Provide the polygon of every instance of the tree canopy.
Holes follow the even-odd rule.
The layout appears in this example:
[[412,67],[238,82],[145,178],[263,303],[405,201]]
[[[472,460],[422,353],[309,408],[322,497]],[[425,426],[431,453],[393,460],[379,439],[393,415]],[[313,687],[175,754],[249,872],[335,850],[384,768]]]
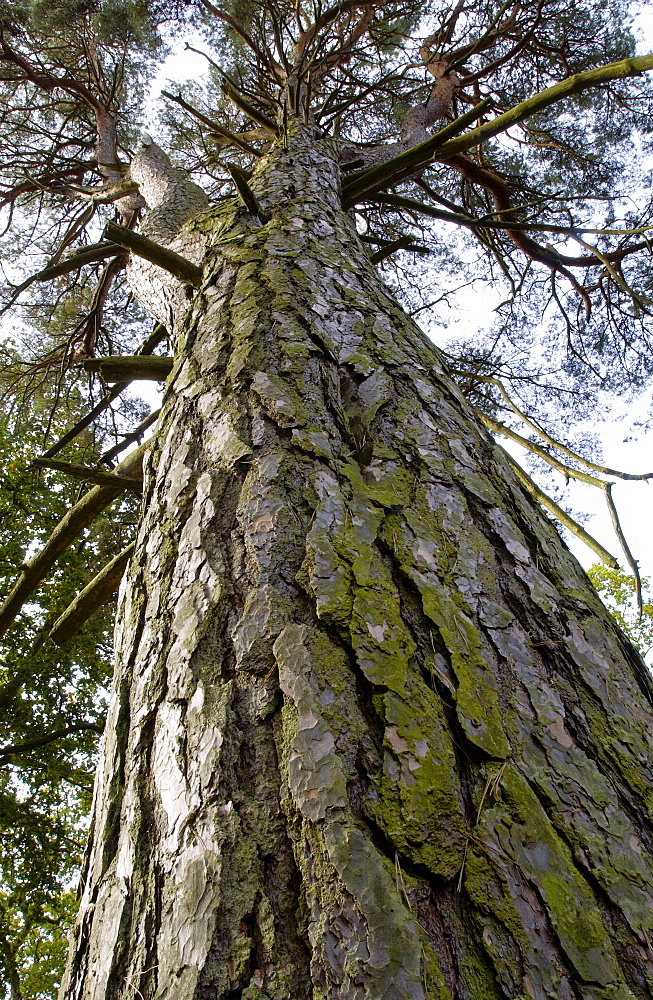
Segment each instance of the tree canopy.
[[[653,207],[645,158],[650,150],[651,56],[637,56],[630,10],[617,0],[510,2],[390,2],[284,3],[118,0],[1,3],[0,8],[0,207],[4,212],[0,249],[7,279],[2,306],[14,325],[4,347],[5,416],[0,424],[0,447],[6,460],[0,488],[4,609],[2,704],[11,734],[5,745],[2,826],[20,831],[2,859],[0,882],[0,957],[13,998],[51,996],[68,898],[61,893],[78,861],[93,749],[103,718],[102,692],[108,676],[110,612],[106,606],[71,644],[54,645],[51,627],[73,598],[129,541],[135,500],[122,481],[134,473],[114,464],[130,430],[140,440],[148,422],[144,409],[123,393],[134,374],[165,378],[165,331],[151,325],[131,296],[123,272],[144,203],[129,169],[153,98],[157,140],[216,203],[237,197],[256,215],[248,174],[295,114],[313,121],[339,144],[343,204],[354,216],[362,240],[410,312],[424,320],[445,325],[461,298],[486,284],[498,307],[492,328],[445,343],[457,382],[490,430],[524,444],[544,466],[600,486],[615,516],[609,485],[617,475],[579,441],[570,418],[591,414],[602,391],[633,391],[651,376],[650,314],[653,304],[650,247]],[[120,497],[118,513],[106,514],[104,500],[61,541],[66,563],[26,569],[22,565],[48,542],[56,523],[79,505],[79,478]],[[172,47],[185,43],[205,73],[200,79],[150,94],[150,83]],[[614,566],[617,561],[534,484],[535,497]],[[138,367],[108,370],[103,358],[139,355]],[[44,449],[40,474],[29,467],[33,457]],[[12,599],[15,574],[21,572],[24,588]]]

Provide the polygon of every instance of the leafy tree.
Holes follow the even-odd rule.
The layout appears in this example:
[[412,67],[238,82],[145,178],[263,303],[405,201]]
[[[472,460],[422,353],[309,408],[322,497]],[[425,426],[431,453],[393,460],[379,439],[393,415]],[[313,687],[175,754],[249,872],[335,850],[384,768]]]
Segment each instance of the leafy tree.
[[[72,646],[60,648],[45,640],[47,629],[91,578],[94,563],[112,553],[125,529],[119,522],[133,518],[128,501],[117,521],[99,517],[90,532],[68,556],[64,572],[59,570],[46,582],[38,598],[28,603],[0,647],[0,704],[2,712],[2,787],[0,793],[0,969],[13,997],[36,998],[55,996],[61,974],[69,921],[74,912],[74,894],[67,888],[76,875],[83,855],[85,819],[89,806],[97,739],[103,728],[111,669],[111,607],[104,607]],[[0,577],[5,594],[13,580],[16,566],[24,561],[26,543],[38,548],[47,538],[57,520],[74,504],[80,485],[54,472],[39,475],[31,464],[51,420],[51,401],[35,394],[27,405],[4,413],[0,421],[2,547],[0,551]],[[85,411],[86,400],[73,391],[55,417],[54,431],[65,429],[68,422]],[[87,433],[77,439],[74,453],[87,458],[94,447]]]
[[[133,489],[144,454],[143,503],[117,618],[116,667],[98,775],[75,936],[64,997],[311,997],[627,1000],[651,995],[650,676],[541,512],[540,503],[589,542],[610,566],[617,561],[564,513],[486,433],[515,437],[549,466],[602,488],[632,563],[609,491],[615,472],[546,424],[557,382],[577,413],[590,410],[599,389],[638,386],[649,376],[650,205],[637,151],[648,142],[651,56],[636,56],[627,12],[618,3],[467,3],[233,3],[4,4],[0,45],[6,265],[14,283],[5,296],[25,324],[24,393],[64,398],[76,365],[121,387],[92,400],[102,413],[133,377],[169,378],[152,442],[114,468],[115,451],[75,453],[83,438],[66,432],[39,462],[96,484],[62,519],[12,584],[0,613],[1,631],[38,595],[44,644],[81,626],[119,575],[127,554],[102,571],[61,617],[45,573],[111,501]],[[488,340],[448,346],[448,363],[397,304],[390,283],[413,313],[453,294],[465,283],[488,277],[506,298]],[[160,141],[136,134],[142,100],[167,34],[191,25],[209,82],[165,92]],[[55,716],[79,685],[86,719],[100,677],[79,665],[79,647],[65,646]],[[53,890],[23,951],[28,977],[57,893]],[[93,549],[93,573],[125,542]],[[151,356],[167,335],[171,357]],[[157,322],[149,336],[141,309]]]
[[597,591],[621,627],[644,657],[648,656],[653,648],[653,604],[650,598],[650,582],[645,578],[642,582],[644,592],[641,610],[637,607],[636,597],[637,583],[634,577],[619,570],[599,564],[589,567],[588,574]]

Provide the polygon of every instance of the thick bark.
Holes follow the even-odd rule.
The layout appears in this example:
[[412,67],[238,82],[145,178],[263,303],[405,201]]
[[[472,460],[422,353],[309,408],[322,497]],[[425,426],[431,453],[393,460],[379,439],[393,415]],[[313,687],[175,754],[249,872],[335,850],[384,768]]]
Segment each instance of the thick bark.
[[210,209],[188,224],[170,246],[204,266],[204,285],[195,293],[144,263],[131,264],[131,280],[145,304],[171,326],[177,357],[146,471],[143,516],[118,616],[116,678],[96,788],[91,843],[65,997],[102,1000],[135,994],[159,1000],[337,1000],[516,1000],[624,1000],[651,996],[653,935],[651,687],[643,664],[615,627],[574,559],[447,377],[438,354],[387,293],[340,204],[335,160],[308,130],[291,130],[287,149],[277,146],[257,167],[251,185],[269,220],[264,225],[233,205]]

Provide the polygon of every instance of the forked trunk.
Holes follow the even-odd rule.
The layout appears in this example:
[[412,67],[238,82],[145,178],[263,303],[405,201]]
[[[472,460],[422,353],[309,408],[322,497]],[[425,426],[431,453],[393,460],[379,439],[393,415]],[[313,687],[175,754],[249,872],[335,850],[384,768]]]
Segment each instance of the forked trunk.
[[177,282],[133,269],[133,282],[145,304],[174,327],[177,358],[149,462],[141,526],[118,617],[116,679],[96,790],[90,851],[65,997],[69,1000],[227,1000],[529,1000],[617,1000],[650,997],[653,978],[651,687],[643,664],[618,632],[577,564],[445,375],[440,357],[385,289],[340,204],[332,149],[306,129],[291,127],[287,147],[275,146],[251,180],[264,214],[263,223],[235,206],[212,208],[189,224],[174,245],[205,265],[205,284],[189,299]]

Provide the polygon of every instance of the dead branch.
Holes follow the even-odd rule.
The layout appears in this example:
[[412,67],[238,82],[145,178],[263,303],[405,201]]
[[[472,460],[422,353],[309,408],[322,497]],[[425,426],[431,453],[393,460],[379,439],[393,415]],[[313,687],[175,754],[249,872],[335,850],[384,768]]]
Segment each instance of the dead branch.
[[596,553],[604,564],[616,569],[619,565],[615,557],[610,553],[550,497],[536,485],[532,479],[512,456],[504,449],[498,445],[511,466],[517,478],[529,493],[563,525],[586,544],[590,549]]
[[100,374],[106,382],[130,382],[136,380],[164,381],[173,369],[174,359],[170,357],[158,356],[127,355],[85,359],[81,366],[88,372]]
[[155,423],[158,418],[161,411],[158,409],[151,412],[139,425],[126,435],[110,449],[100,456],[99,461],[106,464],[110,463],[114,457],[123,451],[131,444],[137,441],[140,441],[146,430]]
[[103,568],[83,590],[79,593],[54,624],[49,635],[60,646],[77,633],[82,626],[111,596],[118,588],[135,544],[133,541]]
[[[122,392],[131,382],[124,381],[117,384],[82,418],[53,445],[43,453],[42,458],[52,458],[92,423]],[[157,324],[152,332],[145,340],[136,355],[150,355],[155,348],[166,338],[167,332],[162,325]]]
[[36,457],[31,464],[38,467],[61,472],[75,479],[85,482],[106,486],[120,486],[123,490],[127,489],[140,494],[142,490],[142,482],[132,476],[124,476],[102,469],[84,466],[78,464],[60,460]]
[[181,280],[195,287],[199,287],[202,280],[202,269],[175,252],[123,226],[109,221],[105,229],[105,235],[109,239],[135,254],[167,271]]
[[525,438],[501,422],[495,420],[484,412],[477,411],[479,418],[490,430],[514,441],[522,447],[541,458],[554,469],[559,472],[567,479],[574,479],[603,489],[606,483],[596,477],[564,464],[540,445]]
[[244,139],[237,134],[231,132],[211,119],[195,108],[179,96],[175,96],[166,90],[161,91],[162,96],[177,104],[219,136],[242,151],[257,158],[261,156],[261,152],[251,145]]
[[612,495],[612,483],[604,483],[604,489],[606,501],[614,529],[623,551],[627,562],[635,579],[636,599],[639,614],[641,618],[643,609],[642,594],[642,584],[637,561],[634,558],[626,540],[614,502]]
[[[474,374],[469,377],[476,381],[493,385],[497,387],[503,399],[514,413],[533,431],[552,447],[588,468],[603,475],[616,477],[625,480],[642,481],[653,479],[653,473],[634,474],[621,472],[617,470],[594,463],[575,452],[563,443],[553,438],[543,428],[516,405],[506,390],[502,382],[497,377]],[[468,376],[467,372],[451,369],[451,374],[459,376]]]

